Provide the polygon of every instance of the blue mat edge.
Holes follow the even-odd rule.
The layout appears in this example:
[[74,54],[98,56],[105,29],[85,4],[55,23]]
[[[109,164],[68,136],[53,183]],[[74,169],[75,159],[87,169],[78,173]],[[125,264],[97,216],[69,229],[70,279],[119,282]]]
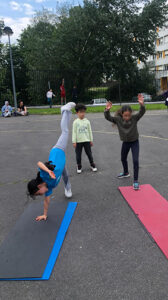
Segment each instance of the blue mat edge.
[[76,202],[70,202],[66,210],[65,214],[58,232],[56,238],[53,248],[48,261],[42,277],[38,278],[37,277],[33,278],[34,277],[28,278],[8,278],[0,278],[0,281],[25,281],[30,280],[28,281],[39,280],[49,280],[50,277],[55,264],[61,248],[66,234],[70,224],[76,208],[78,203]]

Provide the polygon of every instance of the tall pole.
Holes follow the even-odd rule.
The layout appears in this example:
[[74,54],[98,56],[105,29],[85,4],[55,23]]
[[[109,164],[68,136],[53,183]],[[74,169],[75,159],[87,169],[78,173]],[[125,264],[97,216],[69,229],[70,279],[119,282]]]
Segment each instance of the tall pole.
[[121,92],[120,79],[119,81],[119,95],[120,107],[121,105]]
[[13,65],[12,52],[11,44],[10,39],[10,35],[8,34],[9,45],[10,55],[11,69],[12,81],[13,91],[14,101],[15,111],[17,111],[17,102],[16,93],[15,84],[14,69]]

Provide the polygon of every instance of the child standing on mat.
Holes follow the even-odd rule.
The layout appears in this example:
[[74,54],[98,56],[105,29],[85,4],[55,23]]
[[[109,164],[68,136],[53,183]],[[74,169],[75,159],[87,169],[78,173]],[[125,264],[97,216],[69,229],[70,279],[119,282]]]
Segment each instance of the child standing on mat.
[[97,170],[93,159],[91,147],[93,146],[93,137],[90,122],[85,116],[86,110],[86,106],[82,104],[77,104],[75,108],[78,117],[73,123],[72,142],[76,152],[77,169],[77,173],[80,174],[82,171],[82,166],[81,162],[82,150],[84,148],[89,160],[92,172],[96,172]]
[[61,108],[62,117],[61,122],[61,127],[62,133],[57,142],[55,146],[51,149],[49,157],[49,162],[43,163],[39,161],[37,164],[39,168],[39,172],[37,173],[37,177],[29,182],[27,187],[29,195],[33,197],[34,196],[40,196],[45,194],[44,207],[44,211],[43,215],[37,217],[35,221],[46,220],[47,218],[47,214],[50,201],[50,197],[52,193],[53,188],[57,187],[62,176],[64,182],[65,188],[65,196],[68,198],[72,198],[71,185],[69,181],[68,174],[67,170],[65,166],[66,161],[65,152],[67,146],[69,133],[69,125],[71,118],[71,109],[75,107],[76,104],[72,102],[69,102]]
[[125,105],[113,116],[110,115],[110,110],[112,106],[112,103],[110,102],[107,103],[106,108],[104,113],[105,117],[108,121],[112,122],[117,125],[118,128],[121,141],[123,142],[121,152],[121,159],[123,166],[123,172],[118,175],[118,178],[123,178],[130,177],[130,175],[128,169],[127,157],[130,150],[131,148],[133,158],[134,172],[134,179],[133,188],[136,190],[140,189],[139,188],[138,178],[139,170],[139,135],[137,127],[137,123],[140,119],[145,113],[144,99],[142,95],[140,93],[138,96],[138,100],[140,105],[140,109],[138,113],[136,114],[132,114],[132,109],[129,105]]

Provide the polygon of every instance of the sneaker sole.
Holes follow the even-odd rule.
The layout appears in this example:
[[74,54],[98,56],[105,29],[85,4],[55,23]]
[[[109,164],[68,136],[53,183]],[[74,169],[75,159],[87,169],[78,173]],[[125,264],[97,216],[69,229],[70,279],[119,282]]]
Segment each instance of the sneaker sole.
[[127,175],[120,177],[117,176],[118,179],[129,178],[130,177],[130,173],[129,175]]
[[71,196],[67,196],[65,193],[65,197],[69,199],[70,198],[72,198],[72,194]]
[[94,171],[91,167],[91,171],[95,172],[99,171],[97,169],[95,170]]
[[139,188],[134,188],[134,187],[133,185],[133,189],[136,191],[140,190],[140,186]]

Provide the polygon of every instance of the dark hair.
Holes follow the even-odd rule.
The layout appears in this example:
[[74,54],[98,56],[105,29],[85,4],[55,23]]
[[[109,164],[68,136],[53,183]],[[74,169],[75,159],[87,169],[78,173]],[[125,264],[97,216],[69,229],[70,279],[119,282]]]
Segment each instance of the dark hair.
[[77,104],[75,108],[76,112],[82,111],[86,111],[87,108],[86,107],[84,104]]
[[115,116],[121,116],[122,118],[123,113],[129,111],[131,113],[132,113],[132,109],[130,105],[123,105],[117,112],[116,110]]
[[[41,177],[40,176],[40,172],[38,172],[36,178],[29,181],[27,185],[28,195],[30,195],[32,198],[38,190],[39,190],[38,185],[42,183],[43,183],[43,181]],[[51,161],[49,161],[45,163],[45,165],[48,169],[53,171],[55,167],[55,165],[53,165],[52,166]]]
[[40,172],[38,172],[36,178],[29,181],[27,185],[28,194],[32,197],[36,194],[35,193],[39,190],[38,185],[42,183],[43,183],[43,181],[41,177],[40,176]]
[[52,164],[51,165],[52,161],[47,161],[49,162],[44,163],[47,168],[52,171],[54,171],[54,170],[56,166]]

